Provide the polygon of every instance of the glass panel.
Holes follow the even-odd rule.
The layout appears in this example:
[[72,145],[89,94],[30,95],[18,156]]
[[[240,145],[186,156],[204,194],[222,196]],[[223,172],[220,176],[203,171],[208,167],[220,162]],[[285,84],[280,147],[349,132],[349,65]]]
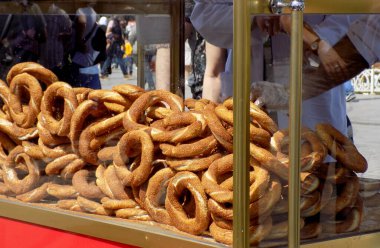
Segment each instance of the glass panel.
[[[318,233],[314,233],[311,238],[319,240],[355,235],[370,232],[378,231],[378,224],[377,209],[373,203],[377,201],[378,194],[379,176],[376,167],[378,158],[377,151],[380,146],[379,142],[374,137],[379,134],[376,110],[379,105],[378,98],[370,85],[376,85],[376,74],[375,63],[379,61],[379,50],[376,43],[379,38],[379,15],[356,15],[305,15],[304,34],[304,52],[303,111],[302,120],[305,126],[314,130],[326,148],[328,155],[322,164],[318,166],[314,173],[319,179],[319,186],[317,190],[319,197],[318,203],[301,212],[306,224],[319,225]],[[364,85],[368,90],[359,90],[359,85]],[[362,80],[367,77],[368,81]]]
[[[184,31],[173,18],[183,18],[171,1],[139,1],[99,1],[92,3],[73,1],[50,2],[4,1],[0,3],[0,79],[0,196],[8,203],[31,203],[44,208],[63,209],[100,220],[96,215],[107,215],[106,220],[138,220],[140,225],[150,224],[135,230],[160,233],[167,238],[180,239],[206,246],[215,243],[232,244],[233,128],[240,128],[233,121],[233,91],[232,66],[233,50],[232,15],[233,9],[231,1],[200,1],[195,5],[186,3]],[[377,231],[380,176],[376,167],[379,144],[377,138],[379,121],[376,116],[380,79],[378,45],[378,15],[306,15],[304,29],[304,100],[302,105],[301,154],[301,239],[310,242]],[[249,205],[250,243],[268,247],[286,245],[288,232],[289,104],[288,86],[290,66],[290,16],[256,15],[251,18],[251,82],[250,124]],[[180,76],[174,77],[175,58],[185,65],[187,85],[185,95],[186,101],[170,93],[170,82],[180,84]],[[188,47],[186,53],[171,55],[175,43],[174,27],[183,30]],[[344,94],[344,87],[351,85],[354,90]],[[338,61],[334,49],[342,59]],[[192,235],[179,234],[178,230]],[[108,227],[115,222],[106,222]]]

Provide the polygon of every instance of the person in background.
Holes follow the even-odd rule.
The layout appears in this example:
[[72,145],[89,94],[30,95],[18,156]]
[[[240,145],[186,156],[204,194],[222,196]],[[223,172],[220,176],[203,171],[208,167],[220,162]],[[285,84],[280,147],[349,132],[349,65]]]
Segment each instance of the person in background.
[[352,80],[349,80],[344,83],[345,94],[346,96],[346,102],[349,102],[355,99],[356,99],[356,94],[355,96],[354,88],[352,84]]
[[[96,13],[92,7],[85,7],[83,8],[79,8],[76,13],[76,19],[74,27],[75,29],[75,44],[72,59],[73,80],[71,83],[74,87],[86,87],[96,89],[100,89],[101,85],[99,77],[99,63],[104,57],[99,54],[103,54],[106,44],[104,33],[98,32],[98,28],[101,31],[96,22]],[[95,51],[95,49],[93,40],[95,40],[97,46]]]
[[47,37],[46,42],[41,44],[41,48],[40,63],[45,67],[53,71],[57,75],[59,79],[63,80],[65,79],[63,74],[64,72],[62,69],[64,62],[65,51],[70,41],[70,37],[72,34],[72,23],[67,13],[63,9],[59,8],[56,4],[52,4],[49,8],[48,13],[45,17],[47,25]]
[[108,69],[112,62],[115,57],[116,62],[120,67],[124,76],[124,78],[129,78],[123,59],[124,51],[124,41],[122,33],[120,26],[116,25],[111,30],[110,34],[108,34],[107,39],[107,57],[105,61],[101,70],[101,78],[103,79],[108,77]]
[[185,39],[189,45],[191,52],[191,71],[187,79],[187,85],[191,88],[192,98],[197,99],[202,98],[202,95],[204,79],[206,63],[206,55],[205,51],[206,47],[206,41],[202,36],[193,26],[190,18],[195,4],[193,0],[185,0]]
[[202,98],[210,100],[218,104],[221,100],[221,76],[224,71],[228,53],[227,49],[220,48],[211,44],[206,41],[206,47],[205,51],[206,55],[206,63],[203,82],[203,87]]
[[[224,71],[220,73],[221,83],[221,101],[233,95],[233,81],[232,77],[233,73],[233,50],[233,1],[231,0],[210,1],[204,0],[196,0],[190,19],[193,26],[202,36],[208,43],[220,48],[227,49],[228,52]],[[251,74],[251,82],[259,81],[263,81],[263,42],[261,33],[256,25],[252,25],[251,32],[251,62],[250,66]]]
[[126,67],[127,74],[127,78],[131,78],[133,73],[133,66],[132,49],[133,51],[132,46],[128,39],[128,35],[125,35],[124,40],[124,53],[123,57],[124,63]]

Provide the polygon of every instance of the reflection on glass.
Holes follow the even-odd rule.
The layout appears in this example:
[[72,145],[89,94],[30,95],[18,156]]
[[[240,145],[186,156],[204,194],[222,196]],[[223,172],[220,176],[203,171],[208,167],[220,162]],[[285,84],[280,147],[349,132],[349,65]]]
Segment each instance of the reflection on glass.
[[[47,13],[43,13],[37,4],[20,2],[21,14],[1,14],[0,83],[0,194],[12,201],[17,200],[55,208],[141,221],[154,221],[166,228],[170,225],[178,230],[226,244],[232,244],[233,162],[232,142],[234,126],[232,92],[232,34],[226,25],[223,39],[216,30],[206,30],[212,19],[224,17],[233,23],[228,14],[233,5],[203,5],[198,14],[187,15],[187,36],[193,58],[186,63],[193,70],[188,82],[195,99],[184,100],[168,92],[170,84],[170,67],[171,17],[165,14],[153,15],[148,14],[114,15],[98,14],[93,7],[78,8],[73,15],[57,4],[50,5]],[[304,32],[304,94],[301,136],[301,240],[316,240],[377,231],[380,176],[377,168],[379,124],[377,113],[380,99],[376,94],[379,90],[379,15],[314,15],[305,17]],[[286,244],[288,229],[288,200],[289,134],[288,130],[289,22],[288,16],[258,16],[252,19],[252,73],[252,101],[250,105],[250,191],[250,243],[271,246]],[[208,99],[200,99],[205,70],[208,77],[217,77],[223,90],[207,84]],[[215,16],[201,16],[210,7],[219,7],[219,14]],[[136,86],[138,75],[142,76],[142,88]],[[207,55],[210,64],[204,63]]]

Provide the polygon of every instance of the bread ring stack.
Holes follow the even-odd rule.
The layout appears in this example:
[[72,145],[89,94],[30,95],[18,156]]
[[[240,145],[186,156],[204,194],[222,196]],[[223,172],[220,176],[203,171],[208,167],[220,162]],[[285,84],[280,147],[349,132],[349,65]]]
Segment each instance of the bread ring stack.
[[[112,216],[130,221],[153,221],[193,235],[210,235],[218,242],[232,245],[233,195],[233,99],[228,99],[220,105],[207,100],[183,99],[178,96],[163,90],[146,91],[139,87],[126,84],[116,86],[109,90],[94,90],[86,88],[72,88],[69,84],[62,82],[50,71],[38,64],[28,62],[15,65],[7,75],[7,82],[0,81],[0,195],[26,202],[38,203],[47,201],[65,210]],[[375,209],[379,200],[380,182],[359,179],[355,173],[366,171],[367,164],[354,145],[329,124],[322,123],[316,126],[316,131],[302,127],[301,171],[301,239],[307,239],[327,235],[358,230],[366,209]],[[250,149],[249,180],[250,244],[257,245],[264,241],[284,243],[287,234],[289,147],[289,130],[279,130],[274,121],[263,111],[251,102],[250,107]],[[324,163],[327,153],[336,159],[337,163]]]

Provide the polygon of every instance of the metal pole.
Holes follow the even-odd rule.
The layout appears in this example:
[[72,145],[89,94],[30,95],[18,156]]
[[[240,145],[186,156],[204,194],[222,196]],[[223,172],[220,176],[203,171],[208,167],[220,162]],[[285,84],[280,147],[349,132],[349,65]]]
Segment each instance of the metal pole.
[[233,81],[234,124],[233,145],[234,155],[233,160],[234,164],[233,175],[233,189],[234,193],[233,206],[233,247],[237,247],[242,248],[249,247],[249,214],[248,210],[249,204],[249,102],[250,80],[250,17],[248,4],[249,0],[242,0],[238,1],[234,1],[233,10],[234,21],[233,26],[233,77]]
[[137,74],[137,85],[142,88],[145,88],[145,83],[144,66],[145,59],[144,61],[145,53],[143,45],[139,42],[137,45],[137,69],[138,67]]
[[303,44],[302,32],[303,26],[303,1],[298,1],[297,6],[292,6],[291,43],[290,72],[290,105],[289,110],[290,122],[289,130],[290,128],[290,157],[289,186],[288,192],[289,196],[289,209],[288,216],[289,222],[288,247],[293,248],[300,247],[300,152],[301,138],[300,131],[301,127],[302,81],[302,66]]
[[185,15],[184,10],[185,7],[184,0],[172,0],[171,5],[171,28],[172,32],[170,50],[170,70],[171,74],[170,79],[170,91],[184,98],[185,89],[184,84],[184,48],[185,44],[184,35],[184,19]]

